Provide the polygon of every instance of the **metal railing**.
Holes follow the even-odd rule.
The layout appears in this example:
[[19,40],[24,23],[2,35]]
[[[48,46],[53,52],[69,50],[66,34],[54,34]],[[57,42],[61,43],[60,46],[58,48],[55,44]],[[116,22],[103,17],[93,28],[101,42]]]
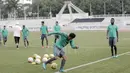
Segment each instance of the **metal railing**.
[[11,20],[26,20],[39,19],[49,19],[51,17],[25,17],[27,18],[22,17],[20,18],[8,18],[0,19],[0,21]]
[[101,15],[91,15],[94,17],[130,17],[130,14],[106,14],[108,15],[103,14]]

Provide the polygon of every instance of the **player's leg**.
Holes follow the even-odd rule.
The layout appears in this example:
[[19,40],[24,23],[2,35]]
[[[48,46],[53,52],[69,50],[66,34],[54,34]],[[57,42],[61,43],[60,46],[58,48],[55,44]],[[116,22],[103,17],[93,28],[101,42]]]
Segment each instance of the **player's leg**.
[[46,43],[46,48],[49,48],[48,44],[48,40],[47,35],[45,35]]
[[17,48],[19,48],[19,43],[20,37],[17,37]]
[[7,37],[4,37],[4,41],[6,45],[7,39]]
[[42,48],[44,48],[44,34],[41,35],[41,40]]
[[65,55],[65,52],[62,50],[61,49],[60,56],[62,59],[60,69],[59,71],[62,72],[64,72],[64,68],[67,58]]
[[26,42],[26,37],[25,36],[23,37],[25,49],[27,47]]
[[58,35],[55,35],[55,38],[54,43],[56,43],[56,42],[59,37]]
[[56,48],[56,45],[54,45],[53,50],[53,52],[55,57],[53,58],[52,58],[45,63],[43,63],[43,68],[46,69],[46,65],[50,63],[55,60],[57,60],[60,55],[60,51],[57,46]]
[[113,42],[115,53],[115,57],[117,57],[117,49],[116,44],[117,40],[118,39],[114,38]]
[[109,39],[109,44],[111,48],[111,55],[114,56],[113,44],[113,38],[111,36]]
[[3,35],[3,43],[5,46],[5,37]]
[[29,42],[27,36],[26,38],[27,46],[29,46]]

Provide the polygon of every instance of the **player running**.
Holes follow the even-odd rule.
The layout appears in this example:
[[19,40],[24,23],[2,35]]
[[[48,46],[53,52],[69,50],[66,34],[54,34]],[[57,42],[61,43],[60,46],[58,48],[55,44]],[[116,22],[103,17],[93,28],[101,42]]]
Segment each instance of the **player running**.
[[13,25],[14,33],[14,38],[17,50],[18,48],[19,50],[19,47],[20,35],[22,29],[19,25],[19,23],[15,23],[17,24],[14,26]]
[[4,29],[2,31],[3,40],[3,44],[6,45],[8,33],[8,29],[7,31],[6,26],[4,26]]
[[48,30],[47,26],[44,25],[44,21],[40,22],[42,23],[42,26],[40,27],[41,35],[41,40],[42,48],[44,48],[44,42],[43,44],[44,41],[44,37],[46,40],[46,48],[50,47],[48,45],[48,37],[47,39]]
[[[118,42],[118,38],[119,40],[118,35],[118,27],[114,24],[115,20],[114,18],[111,18],[111,24],[108,26],[107,31],[107,39],[109,39],[109,44],[111,48],[112,57],[117,57],[117,51],[116,42]],[[115,50],[115,54],[114,52]]]
[[[56,23],[54,27],[54,32],[60,32],[61,30],[61,26],[60,28],[59,24],[57,20]],[[56,43],[56,42],[59,37],[58,35],[55,35],[55,38],[54,43]]]
[[57,41],[54,45],[54,49],[53,49],[55,57],[53,58],[52,58],[45,63],[43,63],[43,68],[46,69],[46,65],[52,62],[53,61],[58,59],[59,58],[57,57],[62,58],[61,64],[59,72],[64,72],[64,67],[66,60],[66,56],[64,50],[63,50],[65,46],[69,43],[70,43],[71,47],[74,49],[78,49],[78,47],[74,45],[74,41],[72,40],[77,36],[73,33],[71,33],[68,35],[64,33],[58,32],[54,32],[56,33],[52,33],[48,34],[48,36],[53,35],[58,35],[59,36],[59,40],[57,40]]
[[24,43],[25,49],[28,45],[29,47],[28,35],[29,35],[29,31],[25,26],[24,24],[23,27],[22,32]]

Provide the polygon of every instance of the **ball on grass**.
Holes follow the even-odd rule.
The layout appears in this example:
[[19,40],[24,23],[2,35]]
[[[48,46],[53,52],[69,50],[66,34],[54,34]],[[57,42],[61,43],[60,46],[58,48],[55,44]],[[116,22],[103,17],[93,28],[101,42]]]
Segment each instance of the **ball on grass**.
[[34,61],[33,57],[29,57],[28,60],[29,63],[32,63]]
[[51,66],[52,69],[56,69],[57,68],[57,64],[56,63],[52,63]]
[[42,60],[43,63],[47,62],[48,60],[45,56]]
[[36,59],[35,62],[36,64],[40,64],[41,62],[41,60],[40,59]]

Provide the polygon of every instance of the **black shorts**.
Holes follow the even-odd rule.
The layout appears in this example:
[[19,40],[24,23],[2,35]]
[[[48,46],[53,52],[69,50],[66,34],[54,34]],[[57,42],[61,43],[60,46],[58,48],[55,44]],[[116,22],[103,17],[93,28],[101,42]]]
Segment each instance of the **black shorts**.
[[55,38],[59,38],[59,35],[55,35]]
[[46,34],[42,34],[41,36],[41,40],[44,40],[42,39],[47,38],[47,35]]
[[109,45],[112,46],[116,45],[117,41],[117,38],[113,37],[109,37]]
[[20,37],[14,36],[15,44],[18,43],[19,43]]
[[3,37],[3,41],[4,39],[6,42],[7,38],[8,37]]

